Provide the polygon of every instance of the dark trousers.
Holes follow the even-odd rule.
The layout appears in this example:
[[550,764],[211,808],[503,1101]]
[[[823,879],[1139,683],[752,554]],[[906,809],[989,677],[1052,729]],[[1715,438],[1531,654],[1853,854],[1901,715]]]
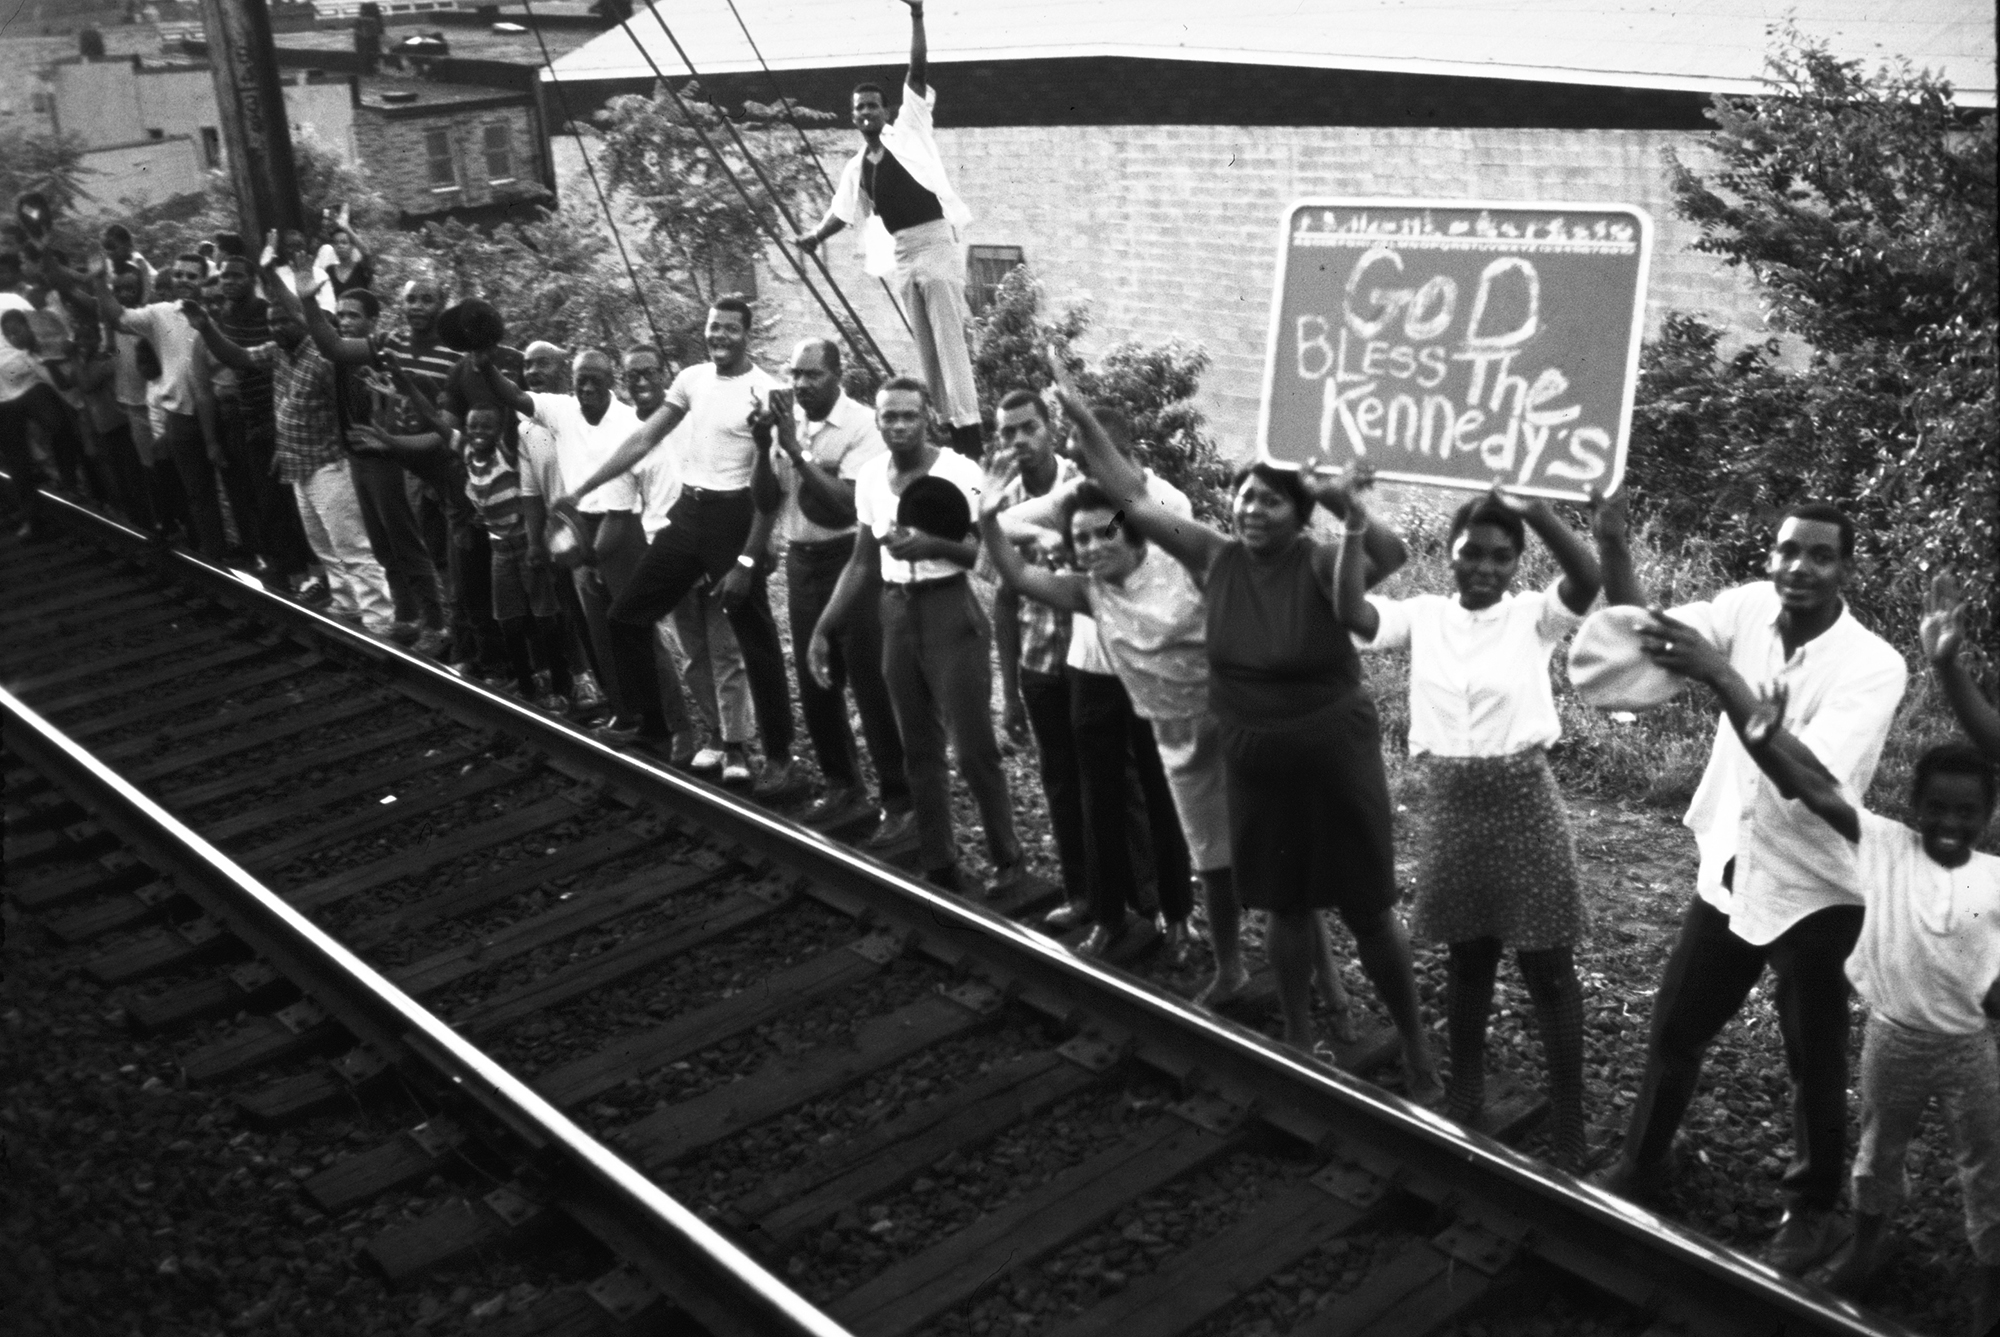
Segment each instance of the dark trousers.
[[993,864],[1008,867],[1021,857],[1012,822],[1011,802],[991,717],[990,625],[965,577],[914,586],[885,584],[880,598],[884,672],[905,750],[905,767],[917,821],[922,872],[932,873],[955,866],[957,850],[951,819],[951,786],[946,754],[947,740],[980,812]]
[[32,524],[36,515],[36,499],[42,485],[42,470],[34,454],[29,437],[30,424],[40,424],[53,443],[57,432],[67,430],[74,439],[75,429],[69,411],[55,392],[45,384],[37,384],[17,398],[0,403],[0,459],[9,473],[16,499],[25,519]]
[[1127,778],[1135,773],[1145,812],[1161,910],[1169,921],[1184,921],[1192,909],[1191,860],[1149,722],[1137,716],[1122,684],[1112,674],[1072,673],[1072,724],[1080,769],[1094,921],[1115,932],[1123,925],[1128,906],[1138,906],[1139,890],[1130,837],[1131,792]]
[[[581,512],[586,541],[592,554],[591,564],[575,569],[571,584],[600,675],[600,686],[612,702],[616,714],[629,719],[643,718],[648,712],[659,708],[660,693],[645,698],[634,694],[645,686],[635,683],[630,692],[618,676],[609,619],[610,606],[625,591],[647,548],[639,512]],[[686,712],[667,709],[667,726],[678,731],[677,717]]]
[[[654,661],[654,624],[673,609],[704,578],[715,585],[735,566],[755,513],[748,489],[720,493],[687,486],[669,513],[667,526],[655,535],[623,593],[617,596],[609,609],[611,639],[621,687],[628,692],[639,683],[638,699],[655,704],[660,695]],[[783,653],[769,604],[766,577],[760,565],[749,595],[726,613],[741,650],[767,759],[790,758],[794,735]],[[665,721],[656,704],[645,725],[648,734],[664,733]]]
[[183,512],[191,540],[200,557],[219,564],[227,560],[227,544],[215,467],[210,459],[198,419],[193,415],[167,412],[165,429],[158,443],[179,479]]
[[1036,744],[1040,776],[1045,795],[1067,900],[1080,903],[1089,897],[1089,862],[1080,760],[1072,717],[1072,671],[1063,665],[1053,675],[1023,668],[1020,672],[1020,694]]
[[1861,906],[1835,906],[1808,915],[1767,945],[1753,947],[1731,932],[1729,916],[1697,897],[1690,904],[1655,997],[1647,1066],[1626,1138],[1624,1157],[1645,1169],[1663,1164],[1697,1084],[1706,1047],[1741,1007],[1768,964],[1776,979],[1775,999],[1793,1093],[1794,1157],[1781,1182],[1786,1202],[1819,1209],[1833,1209],[1840,1193],[1845,1153],[1849,987],[1843,966],[1863,926]]
[[436,571],[408,498],[405,468],[391,457],[355,454],[349,458],[350,473],[360,505],[363,525],[378,562],[384,567],[397,622],[419,622],[430,628],[443,628],[442,600]]
[[224,458],[222,477],[243,543],[280,575],[291,576],[304,572],[312,560],[291,488],[276,477],[272,467],[275,447],[275,429],[268,416],[247,414],[240,403],[218,403]]
[[400,458],[404,468],[424,486],[422,505],[416,508],[418,529],[431,556],[433,571],[442,566],[445,577],[439,598],[448,615],[448,624],[459,652],[493,668],[505,663],[507,653],[499,626],[492,616],[490,572],[491,558],[486,534],[467,493],[463,461],[451,450],[434,450]]
[[822,772],[831,787],[859,788],[860,775],[855,741],[842,689],[851,689],[880,785],[882,807],[891,813],[909,810],[911,803],[902,742],[882,668],[882,638],[878,589],[865,589],[853,605],[845,626],[830,638],[831,687],[820,687],[807,661],[812,635],[853,550],[855,539],[851,536],[819,542],[790,544],[786,559],[788,613],[802,713]]
[[154,520],[152,482],[148,471],[139,459],[128,424],[121,422],[112,428],[97,433],[98,448],[119,508],[130,522],[143,528],[150,528]]

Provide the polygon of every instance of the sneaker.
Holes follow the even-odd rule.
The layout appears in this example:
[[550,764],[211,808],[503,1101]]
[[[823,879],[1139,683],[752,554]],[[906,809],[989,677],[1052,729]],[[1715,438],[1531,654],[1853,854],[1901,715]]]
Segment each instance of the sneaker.
[[843,787],[831,790],[814,802],[798,819],[804,824],[818,829],[830,829],[858,823],[874,814],[874,807],[859,789]]
[[331,601],[331,594],[326,582],[321,577],[313,576],[304,580],[293,590],[292,595],[295,601],[309,607],[323,607]]
[[725,760],[721,773],[722,784],[731,786],[748,784],[752,777],[747,753],[741,745],[735,745],[725,748]]
[[565,715],[571,710],[571,704],[568,698],[561,694],[552,692],[543,695],[534,703],[541,710],[558,715]]
[[580,711],[599,709],[606,704],[606,698],[591,671],[581,670],[572,674],[573,696],[573,709]]
[[423,629],[416,622],[398,621],[390,626],[386,638],[394,643],[406,647],[414,644],[423,635]]
[[435,659],[441,659],[447,647],[447,634],[440,629],[425,629],[418,637],[411,648],[417,653]]
[[1796,1206],[1787,1210],[1764,1253],[1764,1260],[1774,1269],[1792,1276],[1802,1275],[1814,1264],[1831,1256],[1847,1240],[1850,1230],[1849,1222],[1835,1210]]
[[720,774],[725,763],[725,756],[722,750],[704,745],[687,760],[688,769],[698,775],[711,776]]
[[903,845],[916,836],[916,820],[913,809],[893,813],[885,812],[879,826],[864,844],[864,848],[870,850],[884,850]]

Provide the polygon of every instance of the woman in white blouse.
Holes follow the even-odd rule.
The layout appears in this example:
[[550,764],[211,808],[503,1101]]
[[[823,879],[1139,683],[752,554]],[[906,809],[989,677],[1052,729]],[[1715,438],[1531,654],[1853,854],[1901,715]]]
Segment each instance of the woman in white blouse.
[[[1475,1123],[1483,1109],[1485,1036],[1500,952],[1511,945],[1536,1010],[1549,1076],[1553,1160],[1561,1169],[1578,1170],[1586,1151],[1582,1106],[1582,1012],[1572,953],[1586,926],[1570,824],[1545,752],[1561,735],[1549,674],[1550,657],[1595,598],[1602,580],[1591,549],[1542,503],[1496,489],[1457,510],[1446,542],[1456,596],[1424,594],[1398,599],[1363,594],[1358,580],[1342,583],[1339,613],[1363,650],[1407,649],[1410,657],[1409,751],[1424,762],[1428,798],[1413,918],[1415,933],[1449,945],[1448,1015],[1451,1067],[1446,1113],[1463,1123]],[[1530,526],[1550,549],[1564,573],[1549,589],[1523,595],[1512,593]]]

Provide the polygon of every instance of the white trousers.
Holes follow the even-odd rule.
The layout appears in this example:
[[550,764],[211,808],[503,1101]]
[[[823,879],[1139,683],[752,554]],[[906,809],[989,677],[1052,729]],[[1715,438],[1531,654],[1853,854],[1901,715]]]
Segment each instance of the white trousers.
[[324,465],[303,482],[292,482],[301,521],[309,545],[325,569],[333,612],[359,614],[367,631],[385,634],[394,623],[394,612],[386,575],[369,542],[361,516],[360,504],[345,459]]
[[656,623],[656,641],[667,651],[691,698],[705,731],[704,743],[746,743],[755,736],[753,706],[744,659],[719,599],[705,586],[690,591],[668,616]]
[[921,368],[935,407],[954,427],[980,423],[979,403],[965,333],[970,316],[965,297],[965,268],[953,227],[945,220],[933,220],[893,234],[896,251],[893,279],[896,295],[914,335]]

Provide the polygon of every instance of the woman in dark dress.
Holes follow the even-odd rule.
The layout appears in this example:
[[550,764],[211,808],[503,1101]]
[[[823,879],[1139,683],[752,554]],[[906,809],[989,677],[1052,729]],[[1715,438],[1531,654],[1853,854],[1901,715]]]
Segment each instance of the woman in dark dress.
[[1142,472],[1110,446],[1082,400],[1064,384],[1057,393],[1081,437],[1091,476],[1118,500],[1131,527],[1178,559],[1206,590],[1211,707],[1222,731],[1237,890],[1243,905],[1270,912],[1270,958],[1280,994],[1286,1043],[1313,1051],[1310,994],[1320,909],[1336,909],[1355,936],[1360,960],[1391,1014],[1402,1041],[1407,1094],[1433,1104],[1443,1092],[1421,1019],[1407,935],[1397,915],[1389,799],[1374,705],[1362,683],[1358,656],[1334,609],[1343,546],[1317,544],[1303,532],[1316,502],[1350,519],[1352,560],[1367,561],[1367,584],[1387,577],[1408,555],[1399,538],[1368,520],[1349,489],[1295,470],[1261,462],[1239,473],[1232,490],[1233,538],[1165,511],[1147,499]]

